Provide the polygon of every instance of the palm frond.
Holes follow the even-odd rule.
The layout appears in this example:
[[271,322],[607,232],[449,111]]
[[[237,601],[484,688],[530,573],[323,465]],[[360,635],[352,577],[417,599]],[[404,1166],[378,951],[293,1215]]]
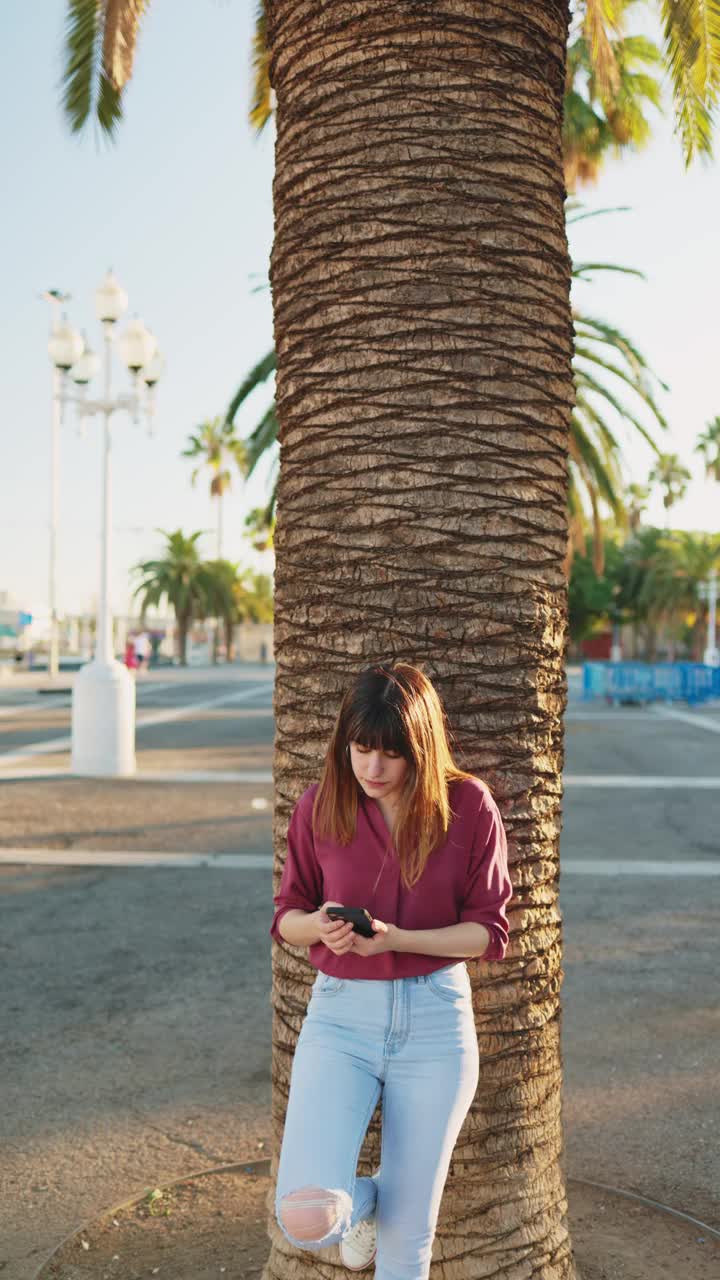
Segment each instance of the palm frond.
[[624,0],[585,0],[579,32],[569,42],[566,59],[566,84],[562,131],[564,169],[568,191],[573,191],[578,182],[590,182],[596,179],[608,154],[618,154],[628,147],[637,150],[646,145],[652,131],[647,114],[648,107],[662,112],[662,53],[655,43],[645,37],[628,37],[620,33],[623,23]]
[[699,453],[703,456],[706,476],[711,477],[720,483],[720,416],[716,416],[713,420],[707,423],[704,431],[699,434],[694,451]]
[[602,359],[593,352],[581,347],[576,347],[575,355],[590,358],[595,366],[599,367],[612,374],[632,389],[649,407],[660,426],[666,429],[668,424],[645,381],[625,372],[624,370],[608,361]]
[[660,10],[666,60],[672,83],[677,127],[680,133],[686,165],[698,154],[712,155],[712,130],[720,77],[720,5],[717,0],[660,0]]
[[641,270],[621,266],[616,264],[587,262],[589,263],[583,263],[573,264],[571,274],[573,278],[582,279],[586,278],[585,273],[593,271],[607,271],[635,276],[643,280],[648,279]]
[[65,65],[62,79],[63,87],[63,106],[72,131],[77,132],[83,127],[91,113],[95,81],[99,65],[101,37],[101,16],[97,0],[68,0],[65,30]]
[[278,490],[277,480],[273,487],[270,499],[267,507],[264,513],[264,519],[267,526],[272,527],[274,526],[276,510]]
[[122,117],[122,92],[132,73],[138,31],[141,19],[151,0],[68,0],[63,78],[63,107],[72,131],[79,132],[94,113],[104,134],[112,138]]
[[110,82],[101,70],[96,115],[103,133],[112,138],[118,125],[123,118],[122,95]]
[[568,225],[591,218],[615,212],[632,212],[632,206],[618,206],[603,208],[581,212],[576,212],[576,210],[584,208],[582,202],[575,198],[569,198],[566,202],[566,222]]
[[181,451],[181,456],[190,458],[196,456],[204,451],[204,446],[198,433],[191,433],[188,439],[188,443],[187,448]]
[[575,312],[573,317],[576,333],[596,343],[609,345],[619,351],[639,377],[650,373],[659,387],[668,392],[670,388],[657,374],[652,372],[645,358],[629,337],[615,326],[596,317],[589,316],[586,312],[579,313]]
[[576,395],[576,410],[580,416],[595,428],[605,453],[618,459],[621,453],[620,444],[617,438],[598,411],[588,399],[579,390]]
[[229,405],[225,416],[226,422],[231,423],[235,416],[240,405],[256,387],[265,382],[276,369],[276,354],[273,348],[250,371],[233,397]]
[[592,445],[588,452],[582,440],[581,424],[572,420],[569,445],[570,459],[570,479],[573,483],[573,506],[570,510],[568,523],[569,539],[566,560],[566,571],[570,566],[574,549],[584,551],[587,516],[582,503],[579,499],[573,471],[582,482],[590,508],[593,555],[593,565],[596,573],[601,574],[604,567],[604,556],[603,533],[598,502],[598,488],[603,482],[597,468],[598,459],[594,459]]
[[620,84],[620,71],[608,29],[619,30],[621,25],[621,12],[617,6],[604,0],[585,0],[585,8],[583,30],[591,53],[591,57],[600,95],[604,99],[613,98],[618,92]]
[[265,453],[277,441],[279,428],[275,403],[273,402],[247,440],[247,459],[248,463],[247,476],[251,474],[260,459]]
[[604,460],[586,431],[579,416],[574,414],[571,420],[571,438],[575,459],[590,482],[589,488],[595,493],[601,495],[615,514],[619,514],[622,509],[621,499],[618,487],[619,479],[612,458]]
[[272,115],[272,91],[269,72],[270,56],[267,44],[267,25],[264,0],[261,0],[257,7],[251,53],[251,61],[253,80],[252,100],[249,116],[251,126],[260,134]]
[[578,368],[575,372],[576,386],[583,387],[594,392],[603,398],[624,419],[631,423],[657,453],[657,447],[648,429],[636,415],[625,405],[602,383],[592,376],[588,370]]
[[102,54],[102,65],[105,76],[113,90],[119,95],[132,76],[138,36],[141,21],[148,7],[149,0],[104,0],[104,20]]
[[587,516],[579,496],[575,470],[571,465],[568,476],[568,538],[565,562],[565,570],[568,577],[575,553],[584,554],[586,549]]

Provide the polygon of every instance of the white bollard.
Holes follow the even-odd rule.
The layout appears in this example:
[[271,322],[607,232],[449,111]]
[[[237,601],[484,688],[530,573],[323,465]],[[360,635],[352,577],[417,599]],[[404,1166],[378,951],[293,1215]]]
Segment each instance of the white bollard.
[[136,693],[134,680],[128,669],[120,662],[103,663],[92,661],[80,669],[74,681],[72,704],[72,772],[79,775],[101,777],[130,777],[136,773],[135,744],[135,715]]

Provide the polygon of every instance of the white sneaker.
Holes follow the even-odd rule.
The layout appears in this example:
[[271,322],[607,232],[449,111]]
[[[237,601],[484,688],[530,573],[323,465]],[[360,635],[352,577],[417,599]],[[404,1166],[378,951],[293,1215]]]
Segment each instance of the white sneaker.
[[339,1246],[342,1263],[348,1269],[355,1271],[361,1271],[370,1266],[376,1255],[376,1234],[375,1215],[370,1218],[359,1221],[342,1239]]
[[[340,1244],[340,1252],[342,1261],[347,1268],[353,1270],[363,1270],[371,1264],[376,1254],[376,1238],[375,1215],[370,1218],[360,1221],[344,1238]],[[376,1183],[380,1172],[379,1165],[370,1176]]]

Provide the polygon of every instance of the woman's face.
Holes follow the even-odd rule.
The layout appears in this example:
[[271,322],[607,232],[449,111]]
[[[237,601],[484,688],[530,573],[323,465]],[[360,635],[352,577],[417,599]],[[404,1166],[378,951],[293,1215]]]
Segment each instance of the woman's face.
[[366,794],[376,799],[394,803],[399,797],[408,768],[408,760],[399,753],[388,752],[378,749],[365,747],[354,741],[350,741],[350,759],[354,774]]

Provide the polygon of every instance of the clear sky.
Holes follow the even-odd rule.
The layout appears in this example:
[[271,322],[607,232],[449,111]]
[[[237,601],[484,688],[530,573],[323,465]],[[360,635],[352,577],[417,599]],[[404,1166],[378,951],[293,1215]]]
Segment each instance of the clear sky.
[[[46,349],[49,307],[37,295],[50,287],[71,292],[70,318],[100,345],[92,293],[110,265],[130,295],[130,314],[137,312],[155,332],[168,362],[158,391],[157,435],[152,440],[122,416],[115,417],[113,607],[123,613],[129,606],[128,567],[160,549],[159,529],[214,530],[214,518],[205,483],[190,487],[190,463],[179,456],[189,433],[202,419],[222,412],[243,375],[272,345],[271,304],[265,283],[272,232],[273,128],[258,139],[248,130],[249,52],[254,6],[247,0],[197,0],[193,6],[155,0],[143,31],[135,78],[126,96],[126,117],[114,146],[92,135],[71,138],[61,115],[59,86],[65,0],[10,0],[0,11],[0,71],[5,188],[0,313],[2,434],[0,438],[0,586],[37,613],[46,608],[49,501],[50,372]],[[698,165],[687,174],[668,120],[647,151],[609,164],[598,186],[581,193],[588,206],[630,205],[632,212],[588,220],[570,232],[574,258],[617,262],[643,269],[647,282],[610,275],[575,290],[577,304],[627,330],[672,390],[661,401],[672,426],[666,448],[680,452],[696,476],[686,500],[673,510],[674,525],[720,530],[720,487],[712,488],[691,452],[698,433],[720,410],[718,298],[720,281],[720,177],[717,165]],[[84,440],[69,421],[62,438],[59,588],[60,611],[91,609],[97,586],[100,464],[98,419],[91,419]],[[271,572],[273,556],[247,552],[242,536],[243,515],[267,497],[267,466],[226,502],[226,555]],[[257,390],[238,422],[242,435],[258,420],[273,392]],[[650,462],[649,449],[632,441],[627,448],[628,472],[644,481]],[[649,512],[659,523],[663,519],[659,496]],[[214,534],[208,532],[203,549],[212,555]],[[117,364],[116,389],[127,376]]]

